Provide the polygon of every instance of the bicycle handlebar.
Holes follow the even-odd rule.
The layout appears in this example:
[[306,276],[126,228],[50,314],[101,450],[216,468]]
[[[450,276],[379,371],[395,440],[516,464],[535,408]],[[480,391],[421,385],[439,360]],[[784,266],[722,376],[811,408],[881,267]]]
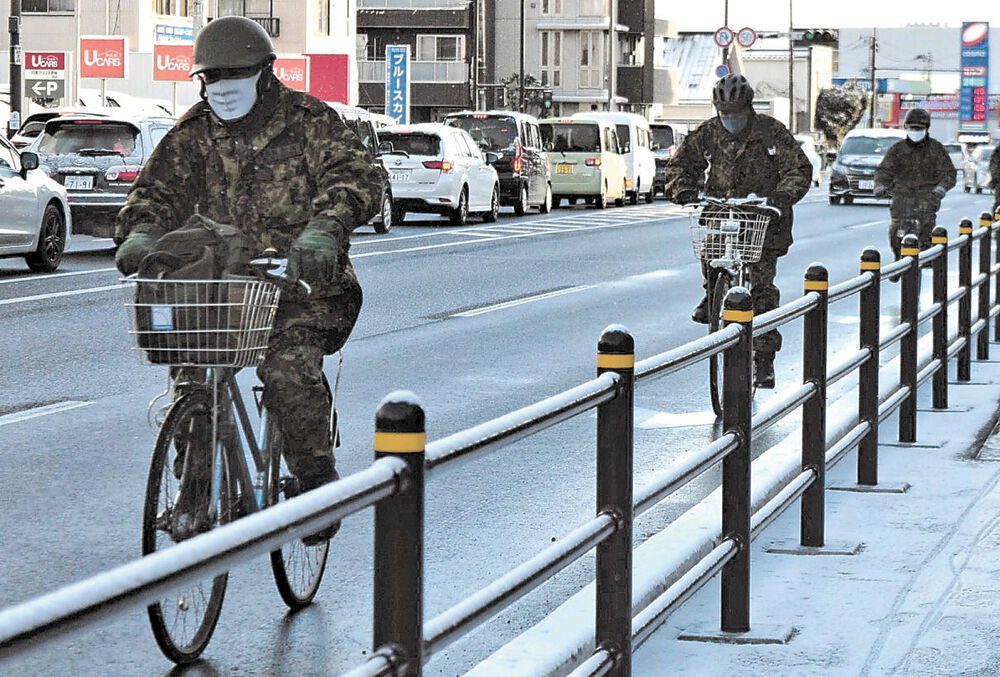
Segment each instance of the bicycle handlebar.
[[768,204],[766,197],[759,197],[752,194],[744,198],[718,198],[706,195],[700,195],[698,201],[684,204],[682,208],[708,207],[712,206],[725,207],[752,207],[769,210],[776,216],[780,216],[782,211],[778,208]]
[[312,295],[311,285],[299,278],[293,278],[287,274],[288,258],[277,257],[278,251],[272,248],[268,248],[263,253],[261,257],[251,260],[248,265],[252,273],[258,277],[271,280],[284,287],[293,289],[299,285],[306,295]]

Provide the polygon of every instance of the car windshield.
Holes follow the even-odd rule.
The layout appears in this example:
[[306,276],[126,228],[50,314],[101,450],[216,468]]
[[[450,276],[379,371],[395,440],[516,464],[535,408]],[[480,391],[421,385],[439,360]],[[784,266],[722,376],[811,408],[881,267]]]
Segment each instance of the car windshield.
[[651,132],[654,143],[658,144],[660,148],[665,149],[675,144],[674,137],[674,133],[672,129],[668,127],[652,127]]
[[44,129],[45,125],[45,121],[32,121],[27,123],[16,133],[19,135],[26,138],[36,138]]
[[517,132],[516,121],[509,117],[495,117],[479,118],[472,116],[459,116],[446,119],[446,124],[460,128],[468,132],[475,142],[481,149],[492,150],[501,150],[512,147],[517,139]]
[[977,162],[984,163],[988,163],[991,157],[993,151],[993,147],[985,146],[981,146],[974,151],[975,156]]
[[948,153],[962,153],[961,145],[956,143],[949,143],[947,144],[943,144],[945,148]]
[[49,126],[39,141],[37,151],[42,154],[77,154],[83,151],[94,154],[115,154],[130,155],[135,151],[138,143],[138,130],[128,124],[100,122],[89,121],[69,121]]
[[388,142],[392,144],[393,151],[397,152],[401,151],[411,155],[436,156],[440,154],[440,138],[434,134],[422,133],[392,132],[387,132],[380,135],[381,142]]
[[552,149],[557,152],[601,152],[599,129],[598,124],[569,123],[571,124],[545,124],[540,127],[543,142],[552,144]]
[[891,146],[899,140],[897,137],[871,137],[859,136],[846,139],[843,143],[840,153],[842,155],[884,155]]

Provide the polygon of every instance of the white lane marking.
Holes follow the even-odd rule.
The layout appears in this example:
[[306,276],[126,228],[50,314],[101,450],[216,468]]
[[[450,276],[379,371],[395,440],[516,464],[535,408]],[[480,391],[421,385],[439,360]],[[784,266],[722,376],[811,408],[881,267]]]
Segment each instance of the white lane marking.
[[40,282],[62,277],[109,272],[118,270],[115,267],[100,269],[47,274],[43,276],[28,276],[9,279],[0,280],[0,284],[22,282]]
[[71,296],[113,290],[120,290],[123,285],[117,284],[114,285],[51,293],[17,298],[0,300],[0,305],[9,305],[53,298]]
[[565,289],[545,293],[505,302],[471,310],[452,314],[450,317],[472,317],[487,313],[514,307],[525,304],[581,291],[592,288],[593,285],[582,285]]
[[871,221],[847,226],[846,229],[851,230],[858,229],[875,226],[876,225],[888,225],[888,220],[884,219],[883,220]]
[[42,416],[58,413],[94,404],[94,402],[88,401],[67,401],[39,407],[11,414],[0,416],[0,426],[19,422]]

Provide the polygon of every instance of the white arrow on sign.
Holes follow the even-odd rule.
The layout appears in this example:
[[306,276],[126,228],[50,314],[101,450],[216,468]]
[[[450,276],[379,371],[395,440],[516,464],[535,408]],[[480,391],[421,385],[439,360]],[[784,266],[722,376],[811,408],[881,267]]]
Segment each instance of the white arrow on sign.
[[34,82],[30,87],[31,91],[38,97],[51,98],[55,98],[61,96],[62,84],[62,80],[40,80]]

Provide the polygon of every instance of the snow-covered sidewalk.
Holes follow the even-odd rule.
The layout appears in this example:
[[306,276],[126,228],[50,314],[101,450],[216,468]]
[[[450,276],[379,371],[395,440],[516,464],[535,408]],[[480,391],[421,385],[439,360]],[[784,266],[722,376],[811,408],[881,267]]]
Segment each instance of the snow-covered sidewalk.
[[[879,457],[879,484],[910,484],[906,493],[863,493],[827,489],[826,542],[861,545],[856,555],[804,555],[770,554],[766,550],[773,542],[798,539],[798,507],[797,503],[758,536],[752,546],[751,626],[756,629],[792,630],[791,639],[785,644],[741,644],[678,640],[683,632],[719,626],[719,589],[717,576],[680,609],[632,657],[635,677],[674,675],[998,675],[1000,670],[1000,537],[1000,439],[989,438],[1000,401],[1000,362],[973,362],[972,384],[950,386],[948,412],[929,410],[929,385],[921,389],[917,445],[896,446],[896,416],[882,424]],[[827,487],[854,482],[856,453],[852,452],[827,474]]]

